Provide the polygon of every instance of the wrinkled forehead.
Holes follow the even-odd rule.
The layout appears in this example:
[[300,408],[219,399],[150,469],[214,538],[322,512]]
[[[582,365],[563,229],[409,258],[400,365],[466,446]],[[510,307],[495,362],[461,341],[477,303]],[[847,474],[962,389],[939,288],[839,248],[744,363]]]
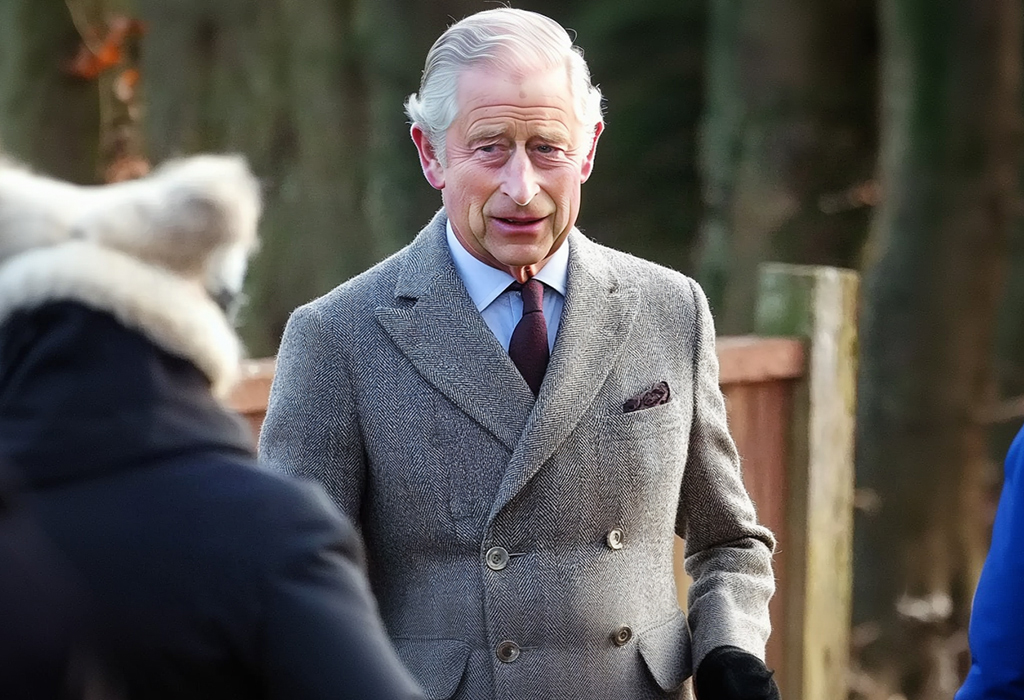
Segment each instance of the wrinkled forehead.
[[570,127],[575,127],[579,121],[577,117],[568,73],[562,66],[550,67],[536,67],[517,65],[510,68],[487,66],[478,66],[462,71],[458,78],[456,94],[457,120],[475,120],[484,115],[523,118],[539,117],[560,120]]

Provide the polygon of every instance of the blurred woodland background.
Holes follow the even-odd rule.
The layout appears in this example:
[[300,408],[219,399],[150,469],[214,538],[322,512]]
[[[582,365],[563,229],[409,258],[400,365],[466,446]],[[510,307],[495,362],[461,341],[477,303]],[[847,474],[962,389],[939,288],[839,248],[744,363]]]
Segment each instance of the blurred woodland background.
[[[585,187],[579,228],[597,240],[687,272],[705,284],[723,335],[751,331],[758,263],[774,261],[842,266],[862,272],[853,635],[851,697],[875,700],[950,699],[968,665],[966,629],[973,591],[987,548],[1004,451],[1024,416],[1024,239],[1021,167],[1023,7],[1014,0],[519,0],[513,5],[543,12],[576,31],[594,76],[607,98],[607,124],[593,177]],[[243,333],[253,356],[273,354],[289,312],[409,242],[441,202],[420,173],[401,103],[416,88],[428,46],[453,20],[495,4],[474,0],[0,0],[0,142],[4,151],[44,172],[86,184],[126,178],[172,156],[207,151],[244,153],[266,185],[263,248],[252,269]]]

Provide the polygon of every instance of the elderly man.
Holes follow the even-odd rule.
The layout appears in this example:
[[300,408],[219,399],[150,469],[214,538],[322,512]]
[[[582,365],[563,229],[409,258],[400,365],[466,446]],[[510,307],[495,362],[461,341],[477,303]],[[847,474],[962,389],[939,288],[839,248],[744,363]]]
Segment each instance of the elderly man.
[[[593,243],[575,229],[582,183],[589,177],[602,127],[601,96],[565,29],[542,15],[502,7],[476,14],[447,29],[428,54],[420,91],[407,102],[424,177],[441,192],[444,207],[406,249],[294,313],[284,334],[261,445],[263,457],[320,481],[361,528],[371,559],[371,582],[398,653],[432,698],[619,700],[677,697],[693,668],[702,700],[778,697],[762,658],[769,630],[767,603],[773,591],[771,534],[757,524],[726,425],[709,310],[700,287],[683,275]],[[674,532],[687,537],[690,589],[689,622],[677,606],[672,564]]]

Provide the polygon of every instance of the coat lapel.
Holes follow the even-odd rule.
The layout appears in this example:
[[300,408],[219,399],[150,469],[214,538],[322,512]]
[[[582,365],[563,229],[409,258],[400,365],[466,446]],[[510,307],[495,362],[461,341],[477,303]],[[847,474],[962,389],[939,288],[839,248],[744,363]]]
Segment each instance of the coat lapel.
[[533,394],[475,307],[455,269],[446,242],[446,218],[442,209],[407,249],[405,267],[396,287],[393,305],[379,307],[376,311],[378,321],[400,350],[428,382],[504,444],[510,452],[515,449],[534,403]]
[[639,300],[635,287],[622,282],[597,246],[575,230],[571,234],[567,295],[553,354],[539,395],[517,444],[490,515],[491,520],[519,492],[571,433],[588,410],[622,352],[636,316]]

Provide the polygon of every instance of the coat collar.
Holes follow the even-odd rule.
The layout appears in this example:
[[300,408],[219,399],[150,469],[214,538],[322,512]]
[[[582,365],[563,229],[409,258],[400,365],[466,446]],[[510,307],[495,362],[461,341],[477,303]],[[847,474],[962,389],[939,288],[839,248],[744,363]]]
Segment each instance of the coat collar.
[[445,230],[446,216],[442,209],[416,238],[407,250],[392,304],[376,309],[378,321],[400,349],[428,382],[502,442],[510,452],[515,448],[534,402],[533,394],[475,307],[457,273],[446,243]]
[[606,251],[574,229],[571,236],[567,294],[559,331],[546,375],[536,402],[514,451],[490,515],[491,520],[518,493],[566,440],[592,405],[597,395],[622,353],[632,329],[639,302],[637,288],[621,277],[609,261]]
[[40,488],[150,466],[165,460],[204,453],[232,454],[245,459],[251,458],[252,436],[239,417],[223,409],[211,393],[209,380],[192,361],[170,353],[111,314],[74,301],[59,301],[17,312],[5,321],[0,333],[0,459],[22,474],[30,486]]
[[167,353],[186,359],[200,369],[208,378],[216,395],[225,396],[234,384],[243,350],[234,328],[199,280],[186,278],[167,269],[105,246],[78,240],[22,252],[0,263],[0,326],[16,314],[58,302],[73,302],[111,315],[128,328],[141,334]]
[[559,329],[546,378],[536,399],[478,312],[458,276],[445,240],[446,215],[443,208],[408,247],[392,305],[377,308],[377,317],[383,328],[426,380],[503,443],[513,454],[492,512],[492,517],[525,485],[572,432],[590,406],[620,355],[633,324],[639,299],[635,286],[622,279],[601,247],[574,229],[571,235],[567,293]]

